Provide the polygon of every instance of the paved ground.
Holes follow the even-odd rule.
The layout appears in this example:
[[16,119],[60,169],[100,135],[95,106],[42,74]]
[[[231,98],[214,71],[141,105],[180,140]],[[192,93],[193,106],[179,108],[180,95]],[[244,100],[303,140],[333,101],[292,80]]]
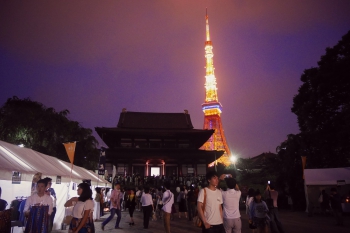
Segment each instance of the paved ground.
[[[321,233],[350,233],[350,215],[344,216],[344,222],[345,226],[341,227],[335,226],[335,219],[331,216],[321,216],[317,215],[309,218],[304,212],[292,212],[280,210],[280,216],[284,226],[286,233],[310,233],[314,232]],[[149,229],[143,229],[143,216],[142,212],[135,212],[134,215],[135,226],[130,227],[128,224],[129,218],[127,212],[122,212],[122,218],[120,226],[124,229],[117,230],[114,228],[116,216],[111,222],[105,226],[105,231],[101,230],[101,221],[95,221],[96,233],[109,232],[131,232],[154,233],[159,233],[164,232],[163,224],[162,220],[150,221]],[[195,227],[191,222],[183,218],[180,219],[176,218],[171,223],[171,231],[175,233],[202,232],[199,228]],[[242,233],[249,233],[253,232],[248,228],[248,219],[244,211],[241,211],[243,226]],[[56,230],[51,233],[61,233],[68,232],[68,230]],[[109,213],[101,218],[103,220],[108,217]]]

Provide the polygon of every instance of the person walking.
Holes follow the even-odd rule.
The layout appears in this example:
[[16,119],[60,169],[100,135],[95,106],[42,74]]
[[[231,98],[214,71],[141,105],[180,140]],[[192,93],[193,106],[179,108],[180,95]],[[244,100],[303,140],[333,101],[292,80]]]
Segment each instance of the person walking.
[[170,233],[170,218],[172,210],[172,207],[174,203],[174,195],[170,190],[170,184],[169,182],[165,182],[164,184],[165,192],[164,192],[162,197],[163,207],[162,207],[164,223],[165,232],[168,233]]
[[220,180],[225,180],[226,183],[228,188],[226,191],[222,190],[221,189],[223,200],[223,223],[226,233],[241,233],[242,226],[241,217],[239,209],[239,203],[241,196],[241,192],[238,185],[236,181],[232,176],[231,174],[224,174],[220,176]]
[[187,211],[186,196],[185,189],[186,188],[182,187],[180,189],[179,197],[178,195],[179,211],[179,218],[181,218],[181,213],[184,213],[186,219],[187,217]]
[[135,191],[134,189],[130,189],[130,193],[127,197],[126,204],[126,208],[128,208],[130,219],[130,221],[129,226],[133,226],[135,225],[134,223],[133,214],[135,210],[136,204],[136,200]]
[[82,183],[78,185],[77,195],[78,193],[79,197],[74,197],[70,199],[65,203],[64,207],[69,207],[74,206],[72,213],[73,218],[72,219],[69,228],[69,232],[76,233],[84,233],[91,232],[95,229],[93,221],[92,216],[94,205],[92,198],[92,191],[88,183]]
[[150,218],[154,209],[152,197],[149,193],[149,188],[147,187],[144,188],[144,193],[141,198],[141,201],[144,215],[144,219],[143,226],[144,224],[144,229],[148,229],[149,223]]
[[105,200],[105,194],[104,196],[106,189],[104,188],[102,188],[100,192],[100,197],[101,195],[100,200],[100,209],[99,207],[100,213],[100,217],[104,216]]
[[246,214],[249,215],[249,206],[252,201],[253,201],[254,197],[254,193],[255,193],[254,189],[250,188],[249,188],[247,197],[246,198],[246,204],[245,202],[246,208]]
[[162,202],[163,191],[164,191],[166,190],[162,190],[165,188],[160,188],[162,187],[158,188],[158,192],[156,192],[156,209],[157,217],[160,219],[162,219],[162,214],[163,200]]
[[250,204],[249,209],[249,224],[254,226],[258,229],[258,233],[268,233],[268,223],[269,219],[268,214],[269,210],[266,204],[262,199],[261,193],[258,189],[255,193],[254,199],[253,200]]
[[[208,187],[201,189],[198,198],[197,203],[197,207],[198,215],[203,222],[202,227],[202,233],[224,233],[225,231],[223,224],[223,212],[222,208],[223,200],[221,191],[216,188],[219,181],[217,173],[215,171],[211,171],[206,174],[206,179],[208,182]],[[204,207],[204,212],[203,210]]]
[[195,187],[191,186],[187,194],[188,213],[189,222],[190,221],[192,221],[194,216],[195,216],[196,212],[196,200],[197,200],[196,196],[194,192],[194,188]]
[[48,177],[45,177],[44,180],[46,180],[47,184],[47,191],[46,189],[45,194],[50,195],[53,200],[53,210],[50,216],[50,220],[49,227],[50,231],[52,231],[53,227],[54,220],[57,209],[56,204],[57,199],[55,191],[52,187],[52,179]]
[[96,187],[95,189],[96,193],[94,200],[94,210],[93,215],[94,221],[99,220],[100,218],[101,213],[100,210],[101,194],[101,188]]
[[278,199],[278,193],[279,192],[275,191],[275,188],[273,184],[268,184],[265,191],[265,198],[270,198],[273,200],[273,204],[272,206],[268,206],[269,210],[269,212],[268,214],[270,219],[270,223],[271,233],[284,233],[284,230],[281,222],[279,217],[277,201]]
[[102,230],[104,230],[106,224],[113,219],[114,215],[117,214],[117,219],[115,225],[115,229],[122,229],[119,225],[121,218],[121,205],[120,200],[122,199],[122,195],[123,195],[120,190],[120,184],[116,183],[113,192],[112,190],[110,201],[111,199],[110,210],[110,215],[101,225]]
[[336,188],[332,188],[331,190],[330,201],[334,216],[335,216],[336,221],[336,225],[339,226],[343,226],[342,208],[341,202],[341,198],[339,194],[338,193]]

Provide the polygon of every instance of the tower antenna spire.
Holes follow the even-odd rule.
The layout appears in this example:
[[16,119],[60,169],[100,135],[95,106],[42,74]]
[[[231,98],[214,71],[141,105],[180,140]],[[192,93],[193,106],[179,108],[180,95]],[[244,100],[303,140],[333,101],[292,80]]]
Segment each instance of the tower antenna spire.
[[207,7],[206,9],[206,18],[205,16],[206,20],[206,41],[210,41],[209,27],[208,16],[207,11]]

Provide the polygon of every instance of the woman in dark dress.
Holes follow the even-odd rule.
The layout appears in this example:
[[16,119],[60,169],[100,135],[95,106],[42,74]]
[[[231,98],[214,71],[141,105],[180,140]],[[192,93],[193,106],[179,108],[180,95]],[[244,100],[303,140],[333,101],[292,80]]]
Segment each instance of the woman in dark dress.
[[181,218],[181,213],[184,212],[185,214],[185,218],[187,218],[187,211],[186,196],[184,187],[181,187],[180,189],[179,198],[178,196],[179,208],[179,218]]
[[132,226],[134,225],[133,215],[134,209],[135,211],[136,201],[135,190],[131,189],[126,201],[126,207],[128,208],[130,217],[130,221],[129,225]]

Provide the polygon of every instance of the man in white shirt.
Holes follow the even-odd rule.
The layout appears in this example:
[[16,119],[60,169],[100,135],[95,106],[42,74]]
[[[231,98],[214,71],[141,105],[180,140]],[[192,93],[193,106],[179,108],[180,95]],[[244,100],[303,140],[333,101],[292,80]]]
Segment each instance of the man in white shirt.
[[52,185],[52,179],[48,177],[44,178],[45,181],[46,179],[47,185],[46,189],[45,194],[49,195],[53,200],[53,211],[50,217],[50,224],[49,228],[51,232],[52,231],[53,225],[54,220],[57,209],[56,206],[56,195],[55,190],[51,187]]
[[48,213],[50,216],[53,210],[53,200],[51,197],[51,196],[45,194],[46,189],[47,185],[47,181],[43,179],[42,179],[37,182],[37,186],[36,187],[37,193],[33,194],[33,195],[28,197],[25,204],[24,210],[23,210],[26,216],[29,216],[30,211],[30,207],[36,205],[45,205],[49,206]]
[[[223,226],[223,215],[222,206],[223,200],[221,191],[216,188],[219,181],[217,173],[215,171],[211,171],[206,174],[206,178],[209,184],[207,188],[203,188],[200,192],[197,201],[197,206],[198,214],[203,223],[202,228],[202,233],[225,233],[225,230]],[[203,213],[203,208],[205,209]]]
[[223,223],[226,233],[241,233],[242,224],[241,220],[240,216],[241,217],[239,209],[239,202],[241,195],[241,191],[240,191],[238,186],[236,180],[232,178],[232,175],[228,174],[224,174],[220,176],[220,180],[225,180],[228,188],[226,191],[220,190],[222,191],[223,201]]
[[163,213],[164,225],[166,233],[170,233],[170,218],[171,214],[172,206],[174,202],[174,195],[170,190],[170,184],[169,182],[165,182],[164,184],[165,192],[164,192],[162,197],[163,207],[162,206]]

